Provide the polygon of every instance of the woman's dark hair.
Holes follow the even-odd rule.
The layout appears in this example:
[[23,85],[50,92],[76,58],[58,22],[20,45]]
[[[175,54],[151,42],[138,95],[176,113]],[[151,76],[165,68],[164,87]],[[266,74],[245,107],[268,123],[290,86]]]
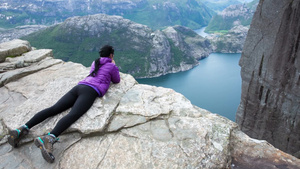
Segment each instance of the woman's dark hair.
[[106,45],[102,47],[99,52],[101,58],[102,57],[108,57],[111,55],[109,54],[114,54],[114,50],[112,46],[108,45]]
[[92,73],[88,76],[92,76],[94,77],[97,73],[99,69],[102,65],[100,65],[100,59],[101,57],[108,57],[111,55],[109,54],[114,54],[114,50],[112,46],[108,45],[106,45],[102,47],[99,52],[100,58],[99,58],[98,58],[94,61],[95,63],[95,68]]

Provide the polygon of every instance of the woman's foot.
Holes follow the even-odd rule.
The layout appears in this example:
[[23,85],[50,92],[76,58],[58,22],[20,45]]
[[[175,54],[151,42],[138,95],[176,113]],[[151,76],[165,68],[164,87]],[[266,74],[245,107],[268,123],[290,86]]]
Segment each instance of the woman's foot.
[[43,138],[39,137],[34,140],[35,144],[41,151],[43,157],[47,162],[52,163],[54,162],[55,158],[52,152],[53,152],[53,144],[57,142],[59,140],[54,135],[48,134],[49,135],[45,135]]
[[10,130],[9,133],[8,142],[11,146],[15,148],[19,146],[19,143],[22,137],[23,137],[29,133],[29,128],[26,126],[24,125],[14,130]]

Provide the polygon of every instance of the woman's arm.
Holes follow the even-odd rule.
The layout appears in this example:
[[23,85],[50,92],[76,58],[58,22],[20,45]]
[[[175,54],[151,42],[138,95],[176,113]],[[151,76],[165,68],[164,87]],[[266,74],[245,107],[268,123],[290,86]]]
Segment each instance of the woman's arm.
[[120,81],[120,76],[118,67],[114,65],[114,67],[111,73],[111,81],[114,83],[119,83]]

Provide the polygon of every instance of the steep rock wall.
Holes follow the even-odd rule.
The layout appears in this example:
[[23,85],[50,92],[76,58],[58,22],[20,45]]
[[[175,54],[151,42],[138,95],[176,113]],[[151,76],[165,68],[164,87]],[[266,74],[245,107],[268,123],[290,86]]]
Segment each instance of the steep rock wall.
[[300,50],[299,46],[300,42],[300,0],[261,0],[258,6],[251,25],[244,47],[240,62],[242,81],[242,93],[241,102],[237,112],[236,118],[237,122],[243,131],[252,137],[266,140],[278,148],[299,157],[300,145]]

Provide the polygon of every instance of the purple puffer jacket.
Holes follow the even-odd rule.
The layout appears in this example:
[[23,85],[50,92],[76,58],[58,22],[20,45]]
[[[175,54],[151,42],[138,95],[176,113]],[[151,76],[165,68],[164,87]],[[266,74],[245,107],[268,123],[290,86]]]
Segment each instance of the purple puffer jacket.
[[[89,76],[84,79],[77,84],[80,84],[87,85],[95,89],[98,93],[100,97],[104,96],[106,93],[110,85],[110,82],[117,83],[121,82],[120,81],[119,69],[118,68],[113,62],[112,64],[112,59],[111,59],[107,57],[101,57],[100,60],[100,65],[102,65],[95,76],[96,77],[90,76]],[[95,63],[93,62],[91,66],[90,74],[95,68]]]

